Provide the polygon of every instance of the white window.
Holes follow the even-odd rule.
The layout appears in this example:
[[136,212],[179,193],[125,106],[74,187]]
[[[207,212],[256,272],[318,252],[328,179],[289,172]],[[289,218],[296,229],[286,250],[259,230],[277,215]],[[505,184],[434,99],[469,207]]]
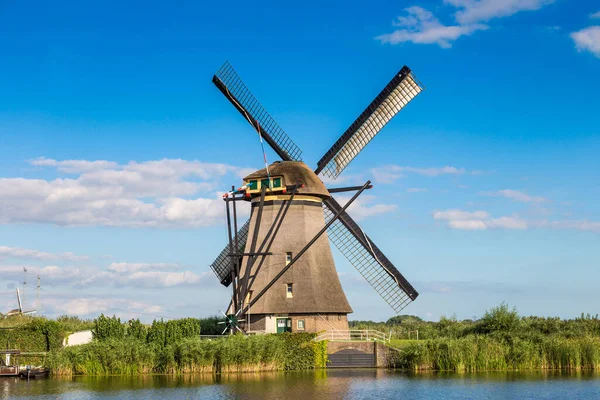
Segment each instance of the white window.
[[292,254],[291,252],[287,252],[286,255],[286,262],[285,264],[286,266],[290,264],[292,260]]
[[297,321],[297,329],[300,330],[305,330],[305,321],[304,319],[300,319],[298,320]]
[[289,298],[293,298],[293,285],[292,283],[288,283],[286,286],[286,297]]

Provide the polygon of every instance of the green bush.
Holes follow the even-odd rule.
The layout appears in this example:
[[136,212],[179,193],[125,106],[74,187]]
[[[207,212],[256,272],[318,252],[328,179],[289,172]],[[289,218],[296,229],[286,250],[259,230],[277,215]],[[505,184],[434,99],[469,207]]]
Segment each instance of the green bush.
[[42,352],[54,350],[62,347],[62,342],[65,336],[65,330],[58,322],[41,317],[22,319],[18,317],[11,320],[16,325],[10,326],[6,326],[0,332],[0,345],[14,349],[18,349],[25,352]]

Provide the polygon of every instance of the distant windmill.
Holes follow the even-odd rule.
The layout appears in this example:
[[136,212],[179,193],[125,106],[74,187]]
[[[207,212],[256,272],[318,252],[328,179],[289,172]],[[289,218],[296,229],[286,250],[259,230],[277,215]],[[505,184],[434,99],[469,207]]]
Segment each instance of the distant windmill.
[[[425,88],[407,66],[402,68],[356,120],[324,155],[314,171],[301,161],[301,151],[252,95],[227,61],[213,77],[213,83],[254,128],[282,160],[268,166],[265,158],[265,168],[244,177],[244,186],[225,195],[229,235],[229,244],[210,266],[224,286],[233,285],[233,295],[226,322],[230,332],[235,332],[239,321],[245,331],[265,331],[270,332],[303,331],[315,332],[326,329],[348,330],[347,316],[352,310],[343,291],[335,267],[328,238],[394,310],[397,314],[410,302],[417,298],[418,293],[349,215],[345,211],[363,190],[371,188],[370,181],[361,186],[331,189],[326,188],[318,175],[336,179],[354,158],[395,115]],[[250,201],[252,217],[237,231],[236,201]],[[330,194],[344,191],[357,191],[343,208]],[[233,208],[233,219],[230,214],[230,204]]]
[[16,293],[18,308],[10,311],[6,314],[5,315],[6,317],[16,315],[28,315],[33,314],[37,312],[37,310],[33,310],[25,311],[23,309],[23,305],[21,296],[18,286],[16,289]]

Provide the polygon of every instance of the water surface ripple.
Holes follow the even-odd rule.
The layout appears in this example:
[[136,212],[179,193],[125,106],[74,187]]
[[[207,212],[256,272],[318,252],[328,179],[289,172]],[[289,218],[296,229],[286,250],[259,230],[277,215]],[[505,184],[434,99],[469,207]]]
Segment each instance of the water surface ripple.
[[0,379],[0,398],[6,399],[23,398],[72,400],[77,399],[131,399],[135,400],[158,399],[261,399],[270,400],[349,399],[445,399],[529,399],[533,400],[552,399],[600,399],[600,374],[589,371],[490,372],[486,373],[429,373],[411,374],[381,370],[329,370],[325,371],[231,374],[218,376],[208,375],[188,375],[172,376],[164,375],[56,378],[33,380],[29,382],[10,378]]

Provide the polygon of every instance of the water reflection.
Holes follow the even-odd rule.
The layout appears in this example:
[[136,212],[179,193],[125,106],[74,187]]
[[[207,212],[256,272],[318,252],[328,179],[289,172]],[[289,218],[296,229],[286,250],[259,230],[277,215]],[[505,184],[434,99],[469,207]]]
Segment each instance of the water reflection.
[[427,373],[409,374],[391,371],[366,369],[362,370],[325,370],[301,372],[276,372],[212,375],[208,374],[123,376],[55,378],[27,381],[9,378],[0,379],[0,398],[75,399],[179,399],[204,398],[229,399],[271,399],[283,400],[387,398],[435,399],[489,398],[493,399],[516,398],[545,399],[558,398],[583,399],[600,398],[600,375],[590,371],[543,371],[521,372],[453,373]]

